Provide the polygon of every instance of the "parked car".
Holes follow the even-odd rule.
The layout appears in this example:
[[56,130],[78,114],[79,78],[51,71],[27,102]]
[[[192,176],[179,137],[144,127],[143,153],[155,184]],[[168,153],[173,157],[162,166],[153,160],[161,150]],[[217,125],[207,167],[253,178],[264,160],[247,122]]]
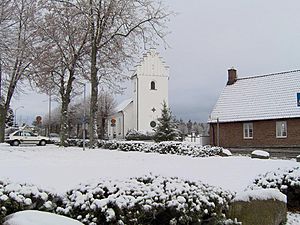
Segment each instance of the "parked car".
[[45,146],[51,140],[47,137],[41,136],[35,134],[30,131],[22,130],[18,130],[14,132],[5,137],[5,142],[8,143],[12,146],[17,146],[21,144],[34,144],[42,146]]
[[60,135],[56,133],[50,133],[49,135],[50,143],[55,144],[60,143]]

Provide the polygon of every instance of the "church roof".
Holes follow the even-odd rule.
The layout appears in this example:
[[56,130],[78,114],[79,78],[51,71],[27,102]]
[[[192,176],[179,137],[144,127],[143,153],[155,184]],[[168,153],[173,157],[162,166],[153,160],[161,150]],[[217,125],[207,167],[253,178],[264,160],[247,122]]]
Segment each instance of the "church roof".
[[132,98],[128,99],[127,99],[123,101],[116,107],[114,111],[116,112],[114,113],[117,113],[125,110],[125,109],[129,104],[133,102]]
[[208,122],[212,123],[216,122],[217,118],[218,118],[220,122],[231,122],[246,121],[291,118],[300,118],[300,108],[297,104],[297,93],[300,93],[300,70],[299,70],[285,72],[265,75],[255,76],[237,79],[236,82],[230,85],[226,85],[217,102],[211,114]]

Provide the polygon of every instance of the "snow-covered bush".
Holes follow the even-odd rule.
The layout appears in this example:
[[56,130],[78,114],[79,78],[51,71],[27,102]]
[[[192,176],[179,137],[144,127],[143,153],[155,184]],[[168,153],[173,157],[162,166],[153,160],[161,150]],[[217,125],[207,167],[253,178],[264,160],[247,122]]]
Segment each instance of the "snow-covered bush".
[[254,184],[248,187],[248,189],[267,188],[276,188],[278,189],[287,196],[287,204],[289,208],[295,208],[300,209],[300,167],[295,167],[297,168],[287,169],[279,169],[276,171],[269,172],[265,174],[261,175],[260,175],[254,180]]
[[[192,182],[176,178],[169,178],[149,175],[148,176],[120,181],[103,180],[97,184],[82,185],[77,189],[72,190],[67,193],[67,197],[63,200],[64,206],[57,209],[58,213],[71,217],[89,225],[104,224],[207,224],[224,224],[220,221],[225,221],[224,213],[228,210],[228,205],[233,196],[229,193],[217,188],[197,182]],[[227,221],[227,225],[235,223]]]
[[154,133],[138,131],[134,129],[128,131],[125,137],[126,140],[153,140]]
[[[188,156],[197,157],[204,157],[220,155],[224,156],[226,150],[220,147],[203,146],[186,142],[177,142],[173,141],[173,142],[168,141],[168,142],[153,143],[149,142],[133,141],[102,141],[99,145],[100,148],[113,150],[126,151],[134,151],[150,153],[168,154],[172,154]],[[229,150],[227,150],[227,155],[229,155]]]
[[4,182],[0,182],[0,223],[2,224],[4,217],[8,215],[19,211],[31,209],[52,212],[56,208],[56,204],[60,202],[59,197],[46,191],[41,190],[35,186],[26,184],[20,184]]
[[151,145],[149,152],[156,152],[162,154],[173,154],[189,156],[198,157],[203,157],[219,155],[222,151],[222,148],[218,147],[204,146],[192,144],[188,142],[162,142],[155,144]]

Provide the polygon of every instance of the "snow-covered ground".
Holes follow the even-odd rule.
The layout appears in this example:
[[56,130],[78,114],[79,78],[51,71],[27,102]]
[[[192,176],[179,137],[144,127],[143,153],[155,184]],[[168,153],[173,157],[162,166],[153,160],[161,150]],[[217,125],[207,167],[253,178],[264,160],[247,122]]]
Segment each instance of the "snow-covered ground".
[[7,224],[14,225],[35,225],[39,224],[48,225],[52,225],[57,224],[57,225],[61,224],[66,225],[83,225],[83,224],[79,222],[69,218],[63,216],[50,213],[31,210],[29,210],[25,211],[17,212],[9,216],[9,219],[3,224],[5,225],[9,225]]
[[[14,182],[34,184],[42,188],[61,193],[75,187],[80,183],[89,183],[101,178],[118,179],[145,175],[151,173],[155,175],[174,176],[191,180],[199,180],[203,182],[229,190],[237,192],[242,192],[253,180],[259,174],[274,170],[278,168],[288,168],[300,165],[296,161],[288,160],[269,160],[252,159],[249,157],[226,157],[194,158],[186,156],[168,155],[164,155],[153,153],[126,152],[98,149],[84,151],[80,148],[75,147],[63,148],[51,145],[42,147],[34,146],[24,146],[14,147],[4,144],[0,144],[0,180],[7,179]],[[289,213],[288,218],[288,225],[295,225],[300,223],[300,214],[294,213]]]
[[102,178],[119,179],[145,175],[151,173],[155,175],[174,176],[191,180],[198,180],[215,186],[219,186],[227,190],[239,192],[244,190],[252,181],[257,175],[263,173],[281,168],[295,167],[300,164],[290,160],[268,160],[252,159],[248,157],[224,157],[194,158],[186,156],[168,155],[163,155],[154,153],[124,152],[98,149],[82,151],[82,149],[77,147],[63,148],[49,145],[42,147],[34,146],[16,147],[12,147],[3,143],[0,147],[0,179],[7,178],[12,181],[34,184],[42,188],[62,193],[70,189],[75,187],[80,183],[85,183]]

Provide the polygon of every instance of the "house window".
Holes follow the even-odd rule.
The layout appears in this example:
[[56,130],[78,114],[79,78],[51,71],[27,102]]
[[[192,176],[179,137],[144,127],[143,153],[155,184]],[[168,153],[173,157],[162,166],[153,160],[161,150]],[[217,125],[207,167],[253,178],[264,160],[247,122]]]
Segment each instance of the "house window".
[[152,90],[156,90],[156,85],[154,81],[151,81],[150,88]]
[[244,139],[253,139],[253,123],[244,123],[243,125],[244,135]]
[[286,138],[287,136],[287,122],[285,121],[279,121],[277,122],[276,123],[276,138]]

